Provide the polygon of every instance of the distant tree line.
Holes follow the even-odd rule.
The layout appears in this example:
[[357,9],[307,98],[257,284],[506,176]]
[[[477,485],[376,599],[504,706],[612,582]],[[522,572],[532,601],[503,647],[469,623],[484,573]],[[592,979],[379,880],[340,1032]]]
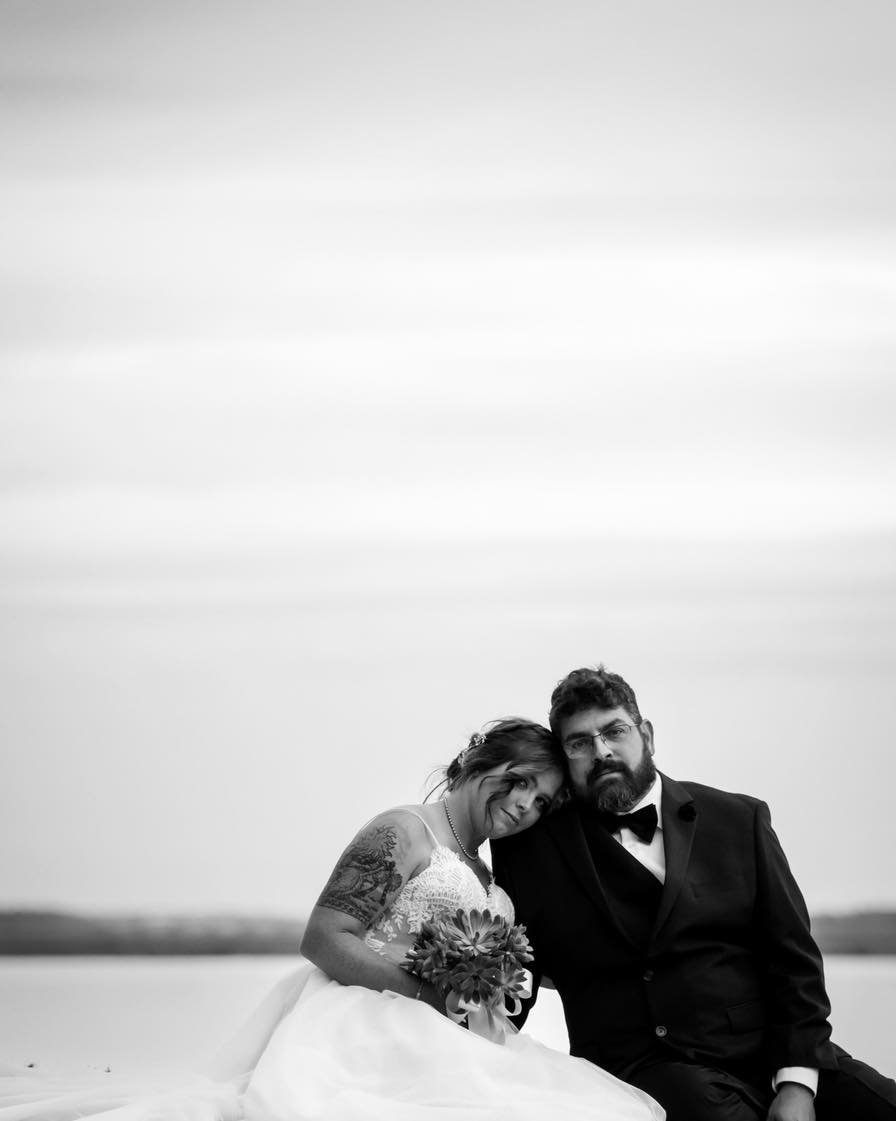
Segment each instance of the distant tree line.
[[193,916],[98,916],[46,911],[0,911],[0,955],[160,955],[297,954],[304,930],[304,920],[292,918],[253,917],[221,915]]
[[[85,915],[52,911],[0,910],[0,954],[5,955],[288,955],[298,953],[305,925],[303,918],[218,915],[193,916]],[[824,954],[896,954],[896,911],[867,911],[836,915],[818,915],[812,919],[812,931]]]

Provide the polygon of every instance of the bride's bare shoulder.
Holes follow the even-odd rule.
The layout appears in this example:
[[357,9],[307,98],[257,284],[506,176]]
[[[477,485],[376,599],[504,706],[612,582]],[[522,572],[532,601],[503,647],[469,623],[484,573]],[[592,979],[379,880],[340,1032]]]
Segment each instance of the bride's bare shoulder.
[[412,834],[432,832],[440,817],[434,812],[435,806],[428,804],[406,804],[392,807],[381,812],[371,821],[378,824],[389,824],[403,829]]
[[430,804],[408,804],[392,807],[379,813],[365,826],[363,832],[372,831],[393,838],[393,843],[405,851],[405,859],[410,858],[414,863],[428,861],[434,844],[441,843],[433,827],[438,820]]

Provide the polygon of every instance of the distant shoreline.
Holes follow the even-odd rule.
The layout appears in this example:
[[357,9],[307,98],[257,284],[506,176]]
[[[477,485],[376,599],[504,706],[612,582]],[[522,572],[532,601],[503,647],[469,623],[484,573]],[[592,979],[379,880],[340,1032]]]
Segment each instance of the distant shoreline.
[[827,915],[821,914],[812,917],[812,933],[824,954],[848,954],[889,955],[896,954],[896,911],[857,911],[839,915]]
[[205,915],[195,916],[173,915],[96,915],[46,911],[0,910],[0,956],[99,955],[158,956],[193,955],[285,955],[298,953],[305,926],[305,919],[259,916]]
[[[0,956],[45,956],[112,955],[132,956],[287,955],[298,952],[305,926],[305,919],[261,916],[205,915],[197,916],[97,915],[17,909],[0,911]],[[812,932],[824,954],[896,955],[896,911],[859,911],[841,915],[818,915],[812,918]]]

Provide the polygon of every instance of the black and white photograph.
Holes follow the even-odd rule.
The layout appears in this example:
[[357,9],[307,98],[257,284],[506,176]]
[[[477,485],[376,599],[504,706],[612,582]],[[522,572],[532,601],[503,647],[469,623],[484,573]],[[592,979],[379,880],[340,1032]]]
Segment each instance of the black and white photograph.
[[0,0],[0,1121],[545,1121],[896,1121],[896,764],[890,743],[896,680],[896,8],[886,1],[640,0]]

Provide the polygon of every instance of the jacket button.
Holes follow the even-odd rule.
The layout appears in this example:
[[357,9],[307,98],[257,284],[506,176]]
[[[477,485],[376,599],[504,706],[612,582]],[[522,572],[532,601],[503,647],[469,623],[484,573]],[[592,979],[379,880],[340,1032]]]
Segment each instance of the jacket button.
[[654,971],[651,969],[646,969],[643,975],[643,979],[645,982],[649,982],[653,980],[654,976]]
[[664,1038],[668,1033],[668,1031],[666,1027],[662,1025],[658,1025],[655,1029],[655,1035],[660,1038]]

